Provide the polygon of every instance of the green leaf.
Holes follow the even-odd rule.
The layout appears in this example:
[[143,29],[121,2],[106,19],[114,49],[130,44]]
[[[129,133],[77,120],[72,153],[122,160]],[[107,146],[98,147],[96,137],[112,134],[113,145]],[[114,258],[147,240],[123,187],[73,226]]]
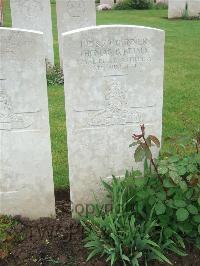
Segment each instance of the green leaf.
[[198,226],[198,232],[200,235],[200,223]]
[[150,248],[161,260],[166,262],[171,265],[173,264],[158,250],[152,247],[150,247]]
[[175,171],[169,171],[169,175],[172,179],[174,182],[174,183],[178,184],[181,180],[181,179],[177,172]]
[[158,138],[152,135],[149,135],[149,137],[154,144],[159,148],[160,146],[160,142]]
[[146,158],[150,160],[152,159],[152,154],[150,149],[148,148],[150,147],[147,147],[144,149]]
[[189,189],[186,194],[186,198],[189,199],[192,197],[193,193],[193,189]]
[[187,206],[187,210],[192,214],[194,215],[198,214],[198,209],[193,205],[191,204]]
[[166,193],[164,191],[156,193],[156,196],[162,201],[166,200]]
[[188,216],[189,216],[189,212],[186,210],[188,209],[182,208],[178,209],[176,212],[177,220],[179,221],[183,221],[187,220]]
[[200,196],[198,199],[198,203],[200,206]]
[[87,262],[97,255],[98,253],[99,255],[99,250],[98,249],[94,249],[89,255],[87,259]]
[[145,182],[145,178],[143,177],[138,177],[134,179],[135,183],[135,184],[137,187],[141,187],[144,186]]
[[184,181],[180,181],[179,184],[180,187],[183,192],[187,191],[188,187],[187,188],[187,183]]
[[123,254],[122,257],[123,260],[130,262],[130,260],[127,256]]
[[193,219],[195,222],[200,224],[200,215],[197,215],[193,217]]
[[159,202],[155,205],[155,210],[157,215],[159,215],[164,214],[166,210],[166,207],[161,201]]
[[138,142],[134,142],[130,144],[129,147],[132,147],[138,145]]
[[168,167],[166,166],[160,165],[158,168],[158,170],[159,174],[164,175],[168,173]]
[[170,163],[174,163],[179,161],[179,156],[175,155],[176,156],[172,156],[168,159]]
[[185,201],[181,200],[174,200],[174,205],[177,207],[181,208],[182,207],[186,207],[187,205]]
[[145,152],[142,146],[143,145],[139,145],[135,151],[134,158],[135,158],[135,162],[141,162],[145,157]]
[[165,237],[168,239],[172,237],[173,233],[173,231],[170,227],[166,227],[168,228],[165,228],[163,232]]
[[169,188],[175,187],[175,185],[167,178],[165,179],[164,179],[163,183],[164,187]]
[[147,142],[148,147],[151,147],[151,139],[149,135],[146,139],[146,144]]

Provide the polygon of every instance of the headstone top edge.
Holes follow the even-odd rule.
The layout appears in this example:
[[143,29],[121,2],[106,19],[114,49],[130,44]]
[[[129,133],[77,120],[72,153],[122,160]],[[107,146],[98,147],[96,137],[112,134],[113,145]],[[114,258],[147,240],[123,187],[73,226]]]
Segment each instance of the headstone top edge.
[[97,30],[110,28],[113,29],[117,28],[132,29],[143,29],[156,31],[160,33],[165,34],[165,31],[157,28],[149,27],[134,25],[126,25],[116,24],[114,25],[107,25],[93,26],[82,28],[70,31],[63,33],[62,34],[63,37],[73,34],[81,32],[85,32],[86,31],[97,29]]
[[44,35],[44,33],[40,31],[29,30],[25,29],[17,28],[2,27],[1,26],[0,31],[13,31],[18,32],[33,33],[39,35]]

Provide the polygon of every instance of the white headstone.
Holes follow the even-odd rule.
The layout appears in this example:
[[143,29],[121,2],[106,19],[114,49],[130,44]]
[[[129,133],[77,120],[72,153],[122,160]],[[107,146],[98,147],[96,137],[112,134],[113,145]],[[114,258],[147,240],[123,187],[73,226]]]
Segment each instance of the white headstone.
[[187,5],[188,11],[188,16],[191,17],[200,17],[200,0],[169,0],[168,7],[168,18],[179,18],[183,16]]
[[71,198],[75,214],[79,207],[94,202],[94,193],[101,198],[103,194],[101,187],[101,178],[107,180],[113,175],[119,176],[124,175],[125,171],[138,167],[134,163],[133,150],[128,147],[132,140],[132,134],[139,131],[139,124],[146,124],[147,132],[157,136],[161,140],[162,130],[163,83],[164,55],[164,31],[156,29],[136,26],[103,26],[87,28],[70,32],[63,34],[63,50],[67,122],[68,140],[69,169]]
[[100,0],[100,4],[102,5],[103,4],[108,4],[112,6],[114,5],[114,0]]
[[57,18],[58,36],[59,42],[59,46],[60,62],[62,66],[62,33],[73,30],[90,26],[95,26],[96,24],[96,16],[95,1],[93,0],[56,0]]
[[168,4],[168,0],[157,0],[154,2],[159,3]]
[[12,25],[14,28],[18,28],[37,31],[40,31],[44,33],[44,37],[46,54],[46,59],[49,63],[53,65],[54,63],[53,39],[52,29],[51,12],[50,0],[10,0],[11,13],[12,19]]
[[16,29],[0,28],[0,128],[0,214],[15,215],[20,215],[34,219],[41,217],[55,216],[55,205],[52,166],[50,135],[48,105],[46,75],[45,56],[43,44],[43,34],[38,32],[34,32]]

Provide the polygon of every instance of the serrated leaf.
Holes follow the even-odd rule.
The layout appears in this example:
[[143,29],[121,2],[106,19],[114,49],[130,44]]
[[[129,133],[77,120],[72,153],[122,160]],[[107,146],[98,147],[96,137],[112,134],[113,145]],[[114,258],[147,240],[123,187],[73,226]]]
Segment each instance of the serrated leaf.
[[174,163],[179,161],[179,157],[175,155],[176,156],[172,156],[168,159],[170,163]]
[[146,142],[149,147],[151,147],[151,139],[149,135],[146,139]]
[[149,135],[149,137],[154,144],[159,148],[160,148],[160,142],[158,138],[152,135]]
[[192,197],[193,193],[193,189],[189,189],[186,194],[186,198],[189,199]]
[[142,145],[139,145],[135,151],[134,158],[135,158],[135,162],[141,162],[145,157],[145,152],[143,148],[142,149]]
[[195,215],[193,218],[193,219],[195,222],[200,224],[200,215]]
[[199,206],[200,204],[200,198],[199,196],[198,201],[197,199]]
[[155,206],[155,210],[157,215],[159,215],[164,214],[166,210],[166,206],[161,202],[158,202]]
[[129,147],[132,147],[138,145],[138,142],[134,142],[130,144]]
[[175,171],[171,171],[170,170],[169,175],[175,184],[178,184],[181,180],[181,179],[177,172]]
[[184,181],[180,181],[179,184],[180,187],[183,192],[187,191],[188,187],[187,188],[187,183]]
[[175,206],[180,208],[185,207],[187,206],[186,202],[182,200],[176,200],[178,199],[174,200],[174,204]]
[[187,220],[188,216],[189,216],[189,212],[186,210],[188,209],[182,208],[178,209],[176,212],[176,216],[178,221],[183,221]]
[[158,170],[159,174],[164,175],[168,173],[168,167],[166,166],[162,166],[162,165],[158,167]]
[[168,179],[164,179],[163,183],[164,187],[168,188],[172,188],[176,186],[172,183],[173,182]]
[[166,200],[166,193],[164,191],[156,193],[156,196],[162,201]]
[[193,205],[191,204],[187,206],[187,210],[192,214],[194,215],[198,214],[198,209]]
[[147,147],[144,149],[146,158],[150,160],[152,159],[152,154],[150,149],[148,148],[150,147]]

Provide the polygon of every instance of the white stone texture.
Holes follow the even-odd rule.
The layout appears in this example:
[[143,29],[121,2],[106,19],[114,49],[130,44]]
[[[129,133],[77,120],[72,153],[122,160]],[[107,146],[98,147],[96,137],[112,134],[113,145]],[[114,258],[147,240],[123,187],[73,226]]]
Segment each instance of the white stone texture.
[[100,2],[101,6],[103,4],[109,4],[111,6],[115,5],[114,4],[114,0],[100,0]]
[[18,28],[37,31],[40,31],[44,33],[45,48],[46,54],[46,59],[52,66],[54,63],[53,38],[52,29],[51,13],[51,9],[50,0],[10,0],[11,13],[12,19],[12,25],[14,28]]
[[96,25],[96,14],[95,1],[93,0],[56,0],[57,18],[58,37],[59,41],[59,45],[60,63],[62,66],[62,33],[73,30],[77,29]]
[[102,4],[98,6],[97,5],[97,10],[100,11],[111,10],[112,8],[112,6],[108,4]]
[[136,26],[127,26],[117,25],[115,26],[106,26],[92,27],[74,31],[63,34],[63,50],[67,122],[68,140],[69,169],[71,198],[75,217],[78,207],[95,202],[93,192],[102,200],[104,193],[101,184],[101,178],[107,180],[113,175],[120,176],[124,175],[125,171],[142,167],[134,163],[134,149],[128,148],[132,140],[132,134],[139,132],[140,124],[145,123],[148,133],[155,135],[160,139],[162,135],[163,78],[164,64],[164,31],[156,29]]
[[188,13],[189,17],[200,17],[200,0],[169,0],[168,9],[168,18],[180,18],[183,16],[186,5],[187,2],[188,8]]
[[15,215],[19,215],[35,219],[41,217],[49,217],[55,215],[55,207],[53,177],[50,136],[47,90],[46,73],[43,33],[7,28],[0,28],[0,214]]
[[156,0],[156,3],[161,3],[168,4],[168,0]]

